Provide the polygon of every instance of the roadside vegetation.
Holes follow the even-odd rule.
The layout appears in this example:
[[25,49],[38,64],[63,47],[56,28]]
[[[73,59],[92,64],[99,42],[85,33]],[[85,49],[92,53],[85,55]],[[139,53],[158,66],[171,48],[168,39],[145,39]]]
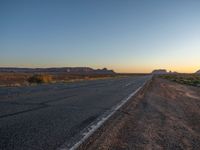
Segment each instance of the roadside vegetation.
[[44,73],[46,72],[40,73],[34,73],[36,74],[30,73],[21,73],[11,72],[9,73],[0,73],[0,87],[3,86],[28,86],[36,84],[51,83],[64,83],[81,81],[86,80],[109,79],[107,78],[118,78],[132,76],[136,76],[145,75],[147,74],[118,74],[120,73],[112,74],[76,74],[58,73]]
[[33,83],[39,84],[44,83],[51,83],[53,80],[52,76],[47,74],[38,74],[34,75],[28,78],[28,82],[32,84]]
[[200,75],[194,74],[168,74],[166,75],[160,75],[159,77],[170,80],[171,81],[173,81],[181,84],[185,84],[193,86],[197,86],[200,87]]
[[50,74],[46,73],[35,74],[29,73],[19,73],[11,72],[9,73],[0,73],[0,87],[3,86],[27,86],[35,84],[52,83],[64,83],[80,81],[85,80],[92,80],[101,79],[112,78],[121,77],[124,75],[112,74],[64,74],[54,73]]

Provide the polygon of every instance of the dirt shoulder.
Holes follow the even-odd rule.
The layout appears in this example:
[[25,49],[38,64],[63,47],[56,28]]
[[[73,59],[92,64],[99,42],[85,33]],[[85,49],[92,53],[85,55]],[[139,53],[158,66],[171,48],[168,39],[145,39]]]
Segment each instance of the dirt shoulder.
[[193,149],[200,150],[200,88],[183,85],[179,84],[163,79],[158,78],[154,78],[152,82],[147,86],[137,95],[131,99],[128,104],[119,110],[102,128],[98,130],[96,134],[80,147],[80,149],[86,149],[90,150],[97,149],[105,150],[110,149],[114,150],[129,149],[170,149]]

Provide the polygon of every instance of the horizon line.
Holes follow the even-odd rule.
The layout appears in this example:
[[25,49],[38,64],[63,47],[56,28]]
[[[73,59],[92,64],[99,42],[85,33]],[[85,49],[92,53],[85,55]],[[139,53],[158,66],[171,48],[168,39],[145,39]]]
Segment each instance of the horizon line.
[[98,67],[82,66],[54,66],[50,67],[49,65],[49,67],[45,66],[32,67],[28,66],[0,66],[0,68],[11,68],[26,69],[41,69],[56,68],[85,68],[98,69],[102,69],[106,68],[106,69],[114,71],[116,73],[122,73],[126,74],[127,72],[127,74],[131,73],[136,74],[150,74],[155,70],[167,70],[165,71],[174,73],[187,74],[194,74],[199,70],[197,70],[193,72],[183,72],[173,71],[169,69],[162,68],[162,67],[158,69],[159,68],[152,69],[152,71],[148,72],[130,72],[124,71],[126,72],[115,71],[114,69],[106,67]]

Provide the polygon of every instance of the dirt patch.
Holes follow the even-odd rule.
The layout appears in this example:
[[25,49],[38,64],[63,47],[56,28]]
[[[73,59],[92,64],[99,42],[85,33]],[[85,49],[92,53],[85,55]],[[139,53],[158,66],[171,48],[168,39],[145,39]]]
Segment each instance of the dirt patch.
[[82,149],[90,149],[88,150],[97,149],[105,150],[138,149],[149,149],[147,150],[164,149],[170,150],[174,149],[178,150],[187,149],[200,150],[200,88],[183,85],[179,84],[159,78],[155,78],[145,91],[141,92],[134,98],[124,107],[118,112],[114,115],[110,121],[106,123],[104,127],[96,134],[98,134],[97,138],[93,139],[90,143],[79,148]]

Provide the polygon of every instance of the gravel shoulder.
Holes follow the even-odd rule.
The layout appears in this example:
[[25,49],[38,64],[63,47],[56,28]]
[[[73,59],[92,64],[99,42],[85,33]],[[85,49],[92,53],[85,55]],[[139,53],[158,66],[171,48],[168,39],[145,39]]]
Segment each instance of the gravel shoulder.
[[169,150],[174,149],[179,150],[183,149],[187,149],[200,150],[200,88],[178,84],[164,79],[157,78],[153,78],[153,80],[149,83],[135,96],[123,107],[108,121],[91,137],[87,141],[81,145],[79,149],[83,150],[84,149],[90,150],[97,149],[105,150],[138,149],[154,149],[164,149]]

